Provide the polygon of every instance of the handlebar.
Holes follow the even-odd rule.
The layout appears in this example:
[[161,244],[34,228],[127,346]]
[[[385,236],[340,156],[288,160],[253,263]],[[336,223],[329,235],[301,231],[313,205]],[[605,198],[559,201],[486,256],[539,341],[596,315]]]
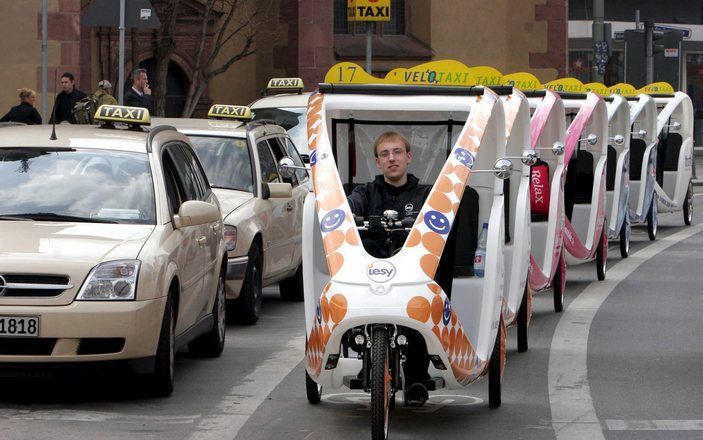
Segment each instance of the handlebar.
[[407,216],[401,220],[397,220],[383,216],[371,216],[369,220],[364,219],[362,216],[355,216],[354,218],[357,230],[364,231],[383,231],[388,232],[401,231],[410,232],[415,221],[414,217]]

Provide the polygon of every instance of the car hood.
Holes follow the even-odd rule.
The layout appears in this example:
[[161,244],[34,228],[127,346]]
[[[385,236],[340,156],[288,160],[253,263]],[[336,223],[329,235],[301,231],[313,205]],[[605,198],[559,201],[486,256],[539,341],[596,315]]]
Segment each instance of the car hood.
[[212,189],[219,201],[222,215],[224,219],[240,206],[250,200],[254,198],[253,194],[244,191],[224,189]]
[[[155,225],[135,225],[22,221],[1,221],[0,226],[0,274],[35,274],[68,275],[73,288],[65,291],[60,297],[41,299],[40,303],[55,304],[67,304],[72,300],[91,269],[100,262],[124,259],[136,259],[143,245],[155,228]],[[27,298],[2,298],[2,304],[26,304]],[[31,304],[38,304],[36,299]]]

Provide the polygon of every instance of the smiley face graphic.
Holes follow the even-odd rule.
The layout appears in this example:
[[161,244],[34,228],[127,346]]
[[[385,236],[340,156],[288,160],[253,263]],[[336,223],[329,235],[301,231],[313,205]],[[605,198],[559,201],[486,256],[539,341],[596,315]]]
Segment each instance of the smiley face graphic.
[[457,160],[467,167],[471,168],[474,162],[474,156],[471,152],[466,149],[458,147],[454,150],[454,154]]
[[317,163],[317,150],[313,150],[310,155],[309,157],[310,161],[310,165],[313,166]]
[[444,303],[443,312],[443,322],[446,327],[447,324],[448,326],[451,319],[452,314],[451,305],[448,299],[446,299]]
[[334,209],[327,213],[322,219],[320,223],[321,231],[327,233],[337,229],[343,224],[345,218],[345,214],[343,210],[339,209]]
[[450,224],[448,220],[445,215],[440,212],[432,210],[427,212],[424,217],[424,222],[431,231],[444,235],[450,233]]

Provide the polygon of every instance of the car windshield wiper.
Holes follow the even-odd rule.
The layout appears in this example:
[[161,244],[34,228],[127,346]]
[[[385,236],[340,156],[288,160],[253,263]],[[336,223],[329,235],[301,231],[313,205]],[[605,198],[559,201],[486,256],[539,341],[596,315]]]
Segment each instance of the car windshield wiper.
[[26,213],[3,216],[12,219],[16,219],[46,221],[60,221],[77,222],[100,223],[118,223],[115,221],[96,218],[92,218],[59,214],[53,213],[37,212],[39,213]]

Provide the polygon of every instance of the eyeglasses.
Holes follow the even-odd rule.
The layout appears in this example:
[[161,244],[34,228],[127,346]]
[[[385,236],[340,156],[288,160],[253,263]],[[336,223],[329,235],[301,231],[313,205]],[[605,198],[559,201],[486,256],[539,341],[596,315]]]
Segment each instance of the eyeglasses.
[[384,150],[378,153],[378,157],[385,159],[389,158],[391,155],[396,156],[400,156],[406,153],[406,150],[403,148],[394,148],[396,149],[388,150]]

